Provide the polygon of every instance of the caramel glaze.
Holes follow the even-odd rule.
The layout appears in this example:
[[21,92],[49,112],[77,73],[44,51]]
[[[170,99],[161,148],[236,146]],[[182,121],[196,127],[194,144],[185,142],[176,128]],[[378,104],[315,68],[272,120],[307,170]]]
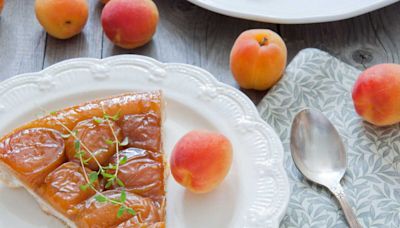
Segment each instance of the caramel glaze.
[[[126,156],[128,159],[126,163],[120,166],[118,174],[118,178],[124,183],[125,187],[132,192],[142,196],[151,198],[160,205],[163,201],[164,185],[162,158],[159,154],[144,150],[136,148],[129,148],[121,152],[119,156]],[[109,162],[114,163],[117,161],[115,154]],[[114,184],[113,189],[118,188],[118,186]]]
[[[0,139],[0,163],[5,165],[28,187],[44,199],[58,211],[75,222],[78,227],[102,228],[107,227],[130,228],[165,228],[165,205],[164,160],[161,148],[162,95],[160,91],[131,93],[94,101],[62,110],[54,114],[33,121],[17,129]],[[70,137],[64,140],[62,136],[69,132],[59,125],[59,121],[71,130],[75,129],[82,142],[91,150],[102,165],[116,162],[115,148],[105,144],[105,140],[111,139],[111,131],[104,124],[95,122],[93,117],[103,117],[103,108],[106,113],[112,116],[119,113],[121,117],[111,124],[119,140],[128,137],[128,145],[124,148],[120,148],[121,156],[127,156],[127,162],[121,166],[118,176],[124,183],[127,193],[127,205],[136,211],[135,217],[125,212],[122,217],[117,218],[118,205],[96,202],[93,190],[81,190],[80,186],[86,183],[84,177],[83,170],[75,156],[74,139]],[[111,189],[104,189],[104,179],[94,184],[98,191],[112,198],[120,197],[121,187],[111,185]],[[88,174],[99,168],[94,162],[90,160],[85,170]],[[87,152],[84,157],[89,157]]]
[[[76,132],[76,137],[78,137],[83,145],[85,145],[93,154],[98,162],[103,166],[107,165],[110,158],[112,156],[116,153],[116,149],[115,145],[106,143],[107,140],[115,141],[113,131],[119,142],[122,142],[123,138],[122,134],[121,129],[115,122],[110,120],[110,124],[113,130],[111,130],[109,125],[107,121],[100,122],[96,122],[96,119],[92,118],[85,120],[81,121],[74,127],[73,132]],[[76,157],[75,142],[75,136],[70,135],[66,142],[66,153],[67,157],[70,161],[74,161],[79,162],[79,158]],[[93,170],[98,170],[99,168],[97,163],[85,149],[81,148],[84,152],[83,159],[88,160],[88,167]]]
[[[65,215],[70,218],[74,218],[79,211],[75,206],[83,202],[87,199],[95,194],[95,191],[89,188],[86,190],[81,190],[80,186],[84,185],[87,183],[83,173],[83,169],[78,163],[72,162],[66,162],[60,166],[48,175],[45,180],[43,184],[38,190],[43,197],[56,209],[61,212]],[[98,181],[96,181],[92,184],[97,188],[95,189],[101,190],[99,186],[100,186]],[[85,168],[88,175],[92,172],[89,168]]]

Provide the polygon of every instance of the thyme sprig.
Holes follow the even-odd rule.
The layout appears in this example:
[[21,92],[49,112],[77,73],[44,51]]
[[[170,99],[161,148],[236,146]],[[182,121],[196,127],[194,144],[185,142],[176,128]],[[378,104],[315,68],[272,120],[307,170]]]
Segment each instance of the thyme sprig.
[[[74,139],[75,156],[80,162],[86,182],[86,184],[80,186],[80,189],[84,191],[91,189],[96,193],[95,200],[100,203],[109,203],[120,206],[117,213],[117,218],[119,218],[125,213],[135,216],[136,212],[126,204],[126,193],[125,189],[122,189],[119,199],[113,199],[105,195],[96,188],[95,183],[99,178],[100,174],[107,182],[105,188],[109,188],[116,183],[121,187],[124,187],[124,183],[117,177],[120,166],[127,162],[127,156],[120,157],[119,146],[125,146],[129,143],[127,138],[120,142],[114,129],[111,121],[117,121],[120,116],[120,112],[112,116],[106,113],[103,105],[101,105],[103,116],[102,118],[94,117],[94,121],[98,123],[106,122],[112,133],[114,140],[107,139],[105,144],[111,145],[115,145],[117,159],[116,160],[116,164],[111,164],[103,167],[93,153],[79,138],[76,131],[71,131],[68,127],[55,117],[54,120],[64,129],[69,133],[61,136],[65,138],[72,136]],[[92,158],[100,169],[97,172],[95,171],[88,174],[85,167]],[[89,154],[89,158],[85,159],[84,156],[86,152]],[[50,116],[54,117],[56,113],[51,111]],[[114,170],[114,172],[110,174],[109,170]]]
[[[120,163],[120,158],[119,147],[121,143],[120,143],[118,138],[113,128],[111,123],[110,118],[113,118],[114,121],[116,121],[119,119],[120,113],[118,111],[114,118],[109,116],[106,112],[103,105],[101,105],[102,110],[104,118],[108,125],[111,130],[112,134],[114,138],[114,141],[116,153],[116,159],[117,161],[115,169],[114,176],[118,183],[118,177],[117,179]],[[119,181],[121,182],[117,184],[121,186],[122,187],[124,187],[122,181]]]

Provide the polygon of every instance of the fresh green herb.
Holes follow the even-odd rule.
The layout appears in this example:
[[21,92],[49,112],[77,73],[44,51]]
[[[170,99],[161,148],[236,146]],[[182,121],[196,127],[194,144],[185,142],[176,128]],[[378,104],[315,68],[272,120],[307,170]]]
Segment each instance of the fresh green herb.
[[96,195],[95,198],[96,201],[102,203],[107,202],[107,198],[103,195]]
[[120,202],[124,203],[126,200],[126,191],[123,189],[121,192],[120,198]]
[[85,153],[85,152],[81,150],[77,152],[76,152],[74,156],[76,158],[80,160],[81,159],[82,159]]
[[66,139],[70,137],[72,135],[70,134],[61,134],[61,137],[64,139]]
[[120,156],[119,148],[120,144],[117,136],[111,123],[110,119],[116,121],[120,118],[120,114],[121,112],[119,111],[113,116],[108,115],[105,110],[103,104],[101,107],[102,109],[104,118],[109,127],[114,138],[116,155],[116,160],[117,160],[114,174],[115,178],[112,180],[117,179],[120,163],[119,164],[120,160],[119,154]]
[[82,191],[86,191],[89,187],[89,184],[84,184],[86,185],[81,185],[79,186]]
[[[118,121],[121,115],[121,110],[119,110],[116,114],[111,116],[111,115],[104,113],[104,119],[108,120],[110,119],[114,121]],[[102,106],[103,111],[104,111],[104,107]]]
[[93,158],[90,157],[88,158],[83,160],[83,163],[86,165],[88,165],[89,161]]
[[94,184],[98,179],[98,174],[97,172],[93,172],[91,173],[90,173],[88,177],[89,177],[89,184]]
[[136,214],[136,213],[133,209],[128,207],[127,210],[127,211],[130,215],[135,216]]
[[81,145],[81,141],[76,139],[74,141],[74,146],[75,152],[80,152]]
[[114,178],[114,175],[110,174],[106,172],[104,172],[103,171],[102,176],[107,179]]
[[103,169],[108,170],[115,170],[116,169],[116,165],[114,165],[110,163],[109,164],[109,165],[105,167],[103,167]]
[[[95,200],[100,203],[111,203],[117,205],[121,205],[117,213],[117,217],[120,218],[125,213],[132,215],[137,214],[133,209],[128,207],[126,203],[126,199],[127,197],[125,189],[121,189],[121,194],[119,200],[111,199],[98,190],[95,185],[96,181],[98,181],[100,174],[107,182],[105,188],[109,188],[117,183],[120,187],[124,187],[124,183],[118,178],[119,165],[127,163],[127,156],[120,158],[119,146],[124,146],[128,145],[128,139],[126,138],[120,143],[112,126],[111,121],[117,121],[120,117],[120,110],[115,115],[111,116],[106,113],[102,105],[103,113],[103,118],[95,117],[94,121],[98,123],[107,123],[113,135],[114,140],[106,140],[107,145],[115,145],[116,155],[116,164],[110,164],[107,166],[102,166],[93,153],[79,138],[76,130],[72,131],[55,117],[56,122],[63,127],[68,133],[62,136],[66,138],[73,136],[74,140],[75,158],[79,159],[83,172],[85,178],[87,183],[78,187],[83,191],[87,191],[89,188],[95,192],[96,192]],[[92,158],[94,160],[99,168],[99,172],[92,172],[88,174],[85,167]],[[113,173],[106,172],[106,170],[113,170]],[[85,154],[89,156],[88,158],[84,159]]]
[[123,156],[120,160],[119,164],[122,165],[126,164],[128,159],[128,157],[127,156]]
[[104,122],[105,120],[103,118],[95,117],[93,118],[96,123],[100,124]]
[[125,137],[123,141],[118,144],[121,146],[127,146],[129,142],[129,141],[128,137]]
[[105,186],[106,189],[110,188],[114,183],[114,181],[110,181],[110,179]]
[[118,178],[116,178],[116,180],[117,184],[121,187],[125,187],[124,183]]
[[125,212],[126,211],[126,207],[125,206],[121,206],[118,211],[117,214],[117,218],[123,217],[122,216]]
[[105,144],[112,145],[114,144],[114,141],[113,141],[109,139],[105,141],[107,143]]

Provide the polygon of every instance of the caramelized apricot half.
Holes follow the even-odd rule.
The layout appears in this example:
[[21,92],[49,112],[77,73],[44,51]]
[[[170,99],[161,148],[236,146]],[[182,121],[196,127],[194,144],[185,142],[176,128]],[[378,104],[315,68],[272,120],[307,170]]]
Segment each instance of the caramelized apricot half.
[[[160,197],[164,195],[163,180],[164,182],[163,163],[152,159],[151,152],[144,150],[136,148],[128,148],[128,149],[121,151],[119,157],[122,158],[126,156],[127,160],[125,164],[120,165],[118,173],[118,177],[124,184],[125,188],[129,189],[130,191],[142,196],[151,198],[160,202],[161,198]],[[117,156],[115,154],[110,161],[115,164],[117,160]]]
[[33,187],[38,187],[49,173],[55,169],[65,161],[64,148],[64,140],[59,132],[48,128],[32,128],[17,132],[6,139],[0,145],[0,158],[15,171],[16,171],[21,179],[29,185]]
[[[107,161],[115,154],[116,150],[115,143],[106,143],[111,141],[115,141],[113,133],[110,127],[106,121],[98,121],[94,118],[90,119],[84,120],[77,124],[73,130],[81,143],[80,148],[85,154],[81,157],[85,160],[87,160],[87,165],[90,169],[94,170],[98,170],[98,165],[93,157],[87,152],[83,146],[84,145],[88,148],[93,155],[102,166],[107,164]],[[76,144],[76,139],[71,135],[66,142],[66,152],[67,156],[70,161],[79,161],[79,158],[75,155],[80,151],[77,151]],[[112,128],[119,141],[122,141],[122,133],[120,128],[114,122],[110,120]]]
[[127,115],[123,116],[119,122],[122,129],[123,135],[129,139],[128,147],[134,147],[154,151],[159,151],[161,138],[160,129],[161,121],[159,115],[153,112],[148,112],[150,113]]
[[[151,199],[142,197],[130,192],[126,192],[126,200],[124,204],[135,211],[135,215],[132,215],[126,212],[119,217],[117,216],[120,205],[114,204],[108,202],[100,203],[93,197],[85,202],[81,211],[75,221],[78,227],[86,228],[93,227],[113,227],[130,220],[136,224],[145,223],[150,224],[160,222],[160,216],[158,208]],[[110,190],[103,193],[108,199],[119,200],[121,194],[121,190]]]
[[[52,172],[47,176],[41,189],[42,196],[55,208],[60,212],[67,215],[69,217],[73,217],[78,211],[74,206],[78,205],[78,204],[94,195],[95,191],[91,188],[81,189],[81,186],[87,185],[87,180],[83,168],[79,164],[72,162],[67,162],[62,165]],[[91,169],[85,168],[86,176],[93,172]],[[93,184],[94,187],[99,188],[99,184],[97,180]]]

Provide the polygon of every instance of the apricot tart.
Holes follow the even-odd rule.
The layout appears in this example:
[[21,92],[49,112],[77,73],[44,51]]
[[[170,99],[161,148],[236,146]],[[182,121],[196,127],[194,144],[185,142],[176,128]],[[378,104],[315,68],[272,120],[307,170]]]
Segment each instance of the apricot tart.
[[55,216],[71,227],[81,227],[158,228],[165,227],[165,171],[161,129],[163,120],[163,100],[161,91],[138,92],[97,100],[51,113],[14,130],[0,139],[0,179],[10,187],[21,186],[25,188],[34,196],[45,212]]

